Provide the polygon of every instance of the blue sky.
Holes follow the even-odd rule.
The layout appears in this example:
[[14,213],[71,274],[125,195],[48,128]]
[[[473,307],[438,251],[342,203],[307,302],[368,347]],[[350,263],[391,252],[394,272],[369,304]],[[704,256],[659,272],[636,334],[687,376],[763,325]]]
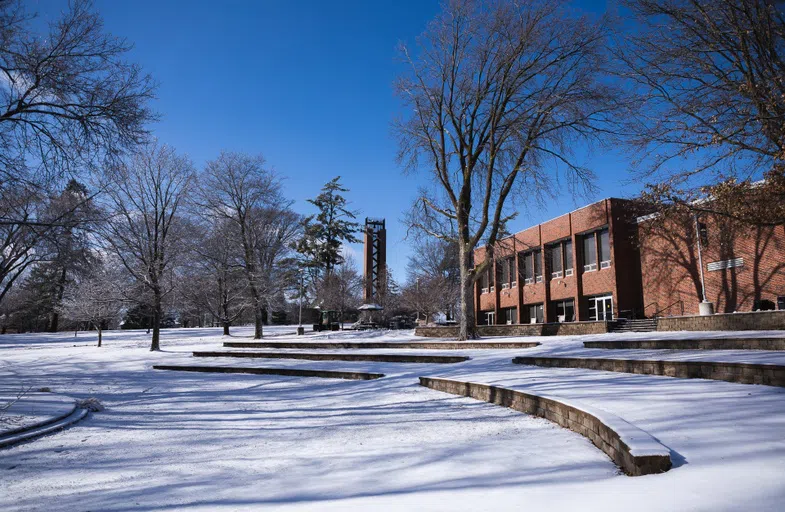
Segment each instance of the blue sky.
[[[402,107],[393,93],[392,81],[404,69],[395,52],[399,41],[413,42],[440,8],[437,0],[317,1],[147,1],[95,0],[109,32],[127,38],[136,45],[129,58],[143,66],[160,84],[155,105],[163,119],[152,127],[156,137],[190,156],[199,168],[223,149],[263,154],[270,165],[286,178],[286,192],[301,213],[312,213],[306,199],[316,195],[323,184],[338,174],[351,191],[348,196],[360,217],[385,217],[388,225],[388,262],[397,280],[403,281],[410,248],[400,220],[424,177],[404,176],[395,159],[396,143],[389,126]],[[621,154],[597,153],[587,162],[598,175],[596,198],[632,195],[640,186],[628,183],[627,161]],[[510,227],[516,231],[571,210],[586,203],[564,195],[542,209],[522,215]],[[38,10],[44,20],[54,18],[66,4],[60,0],[34,0],[29,7]],[[584,8],[601,13],[606,7],[606,1],[584,2]]]

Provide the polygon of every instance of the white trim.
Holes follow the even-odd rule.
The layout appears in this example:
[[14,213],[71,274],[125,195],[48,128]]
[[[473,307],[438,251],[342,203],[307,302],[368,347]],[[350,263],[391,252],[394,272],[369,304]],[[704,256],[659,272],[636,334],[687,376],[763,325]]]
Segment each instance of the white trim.
[[565,277],[573,276],[573,268],[570,268],[565,270]]
[[610,268],[611,264],[611,261],[609,260],[605,260],[600,263],[600,269],[603,269]]

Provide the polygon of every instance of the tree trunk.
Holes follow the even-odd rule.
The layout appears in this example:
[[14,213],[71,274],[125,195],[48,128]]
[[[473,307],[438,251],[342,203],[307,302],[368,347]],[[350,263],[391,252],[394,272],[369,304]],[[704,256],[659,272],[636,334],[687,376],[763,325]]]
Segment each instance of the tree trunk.
[[65,267],[63,267],[58,282],[56,299],[55,304],[55,308],[52,314],[51,321],[49,328],[49,332],[57,332],[59,325],[59,315],[57,308],[62,302],[66,281],[67,274]]
[[255,307],[255,326],[254,339],[261,339],[263,336],[263,330],[264,310],[258,303]]
[[154,291],[154,304],[152,320],[152,330],[153,328],[152,336],[151,351],[156,351],[160,350],[160,335],[161,311],[161,296],[160,289],[155,288]]
[[460,284],[461,288],[460,299],[460,308],[461,314],[458,340],[461,341],[478,338],[475,319],[474,302],[474,272],[472,269],[472,264],[473,254],[467,250],[466,244],[461,243],[459,251],[460,265]]
[[102,345],[102,329],[100,323],[97,327],[98,333],[98,345],[96,346],[101,347]]
[[225,320],[223,322],[223,335],[225,336],[229,336],[230,334],[230,325],[229,321]]

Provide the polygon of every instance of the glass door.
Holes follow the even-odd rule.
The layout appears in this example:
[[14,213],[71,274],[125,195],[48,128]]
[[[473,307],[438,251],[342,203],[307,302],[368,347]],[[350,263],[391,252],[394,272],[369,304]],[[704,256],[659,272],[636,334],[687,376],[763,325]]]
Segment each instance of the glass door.
[[603,296],[601,297],[594,297],[589,299],[589,312],[590,320],[603,321],[613,321],[613,305],[612,296]]

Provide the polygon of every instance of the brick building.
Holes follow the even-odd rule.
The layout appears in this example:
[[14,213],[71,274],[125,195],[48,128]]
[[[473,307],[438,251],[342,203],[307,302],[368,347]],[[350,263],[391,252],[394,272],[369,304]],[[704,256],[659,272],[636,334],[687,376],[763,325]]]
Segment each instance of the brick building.
[[[694,218],[662,220],[655,215],[637,217],[632,201],[610,198],[589,205],[506,238],[497,244],[494,263],[478,280],[475,287],[475,311],[478,325],[613,320],[620,316],[634,318],[697,313],[701,295]],[[702,256],[707,299],[714,302],[718,311],[747,311],[775,306],[785,310],[785,227],[767,228],[729,228],[726,221],[702,218],[698,226],[705,247]],[[475,250],[475,263],[483,262],[486,252],[485,247]]]

